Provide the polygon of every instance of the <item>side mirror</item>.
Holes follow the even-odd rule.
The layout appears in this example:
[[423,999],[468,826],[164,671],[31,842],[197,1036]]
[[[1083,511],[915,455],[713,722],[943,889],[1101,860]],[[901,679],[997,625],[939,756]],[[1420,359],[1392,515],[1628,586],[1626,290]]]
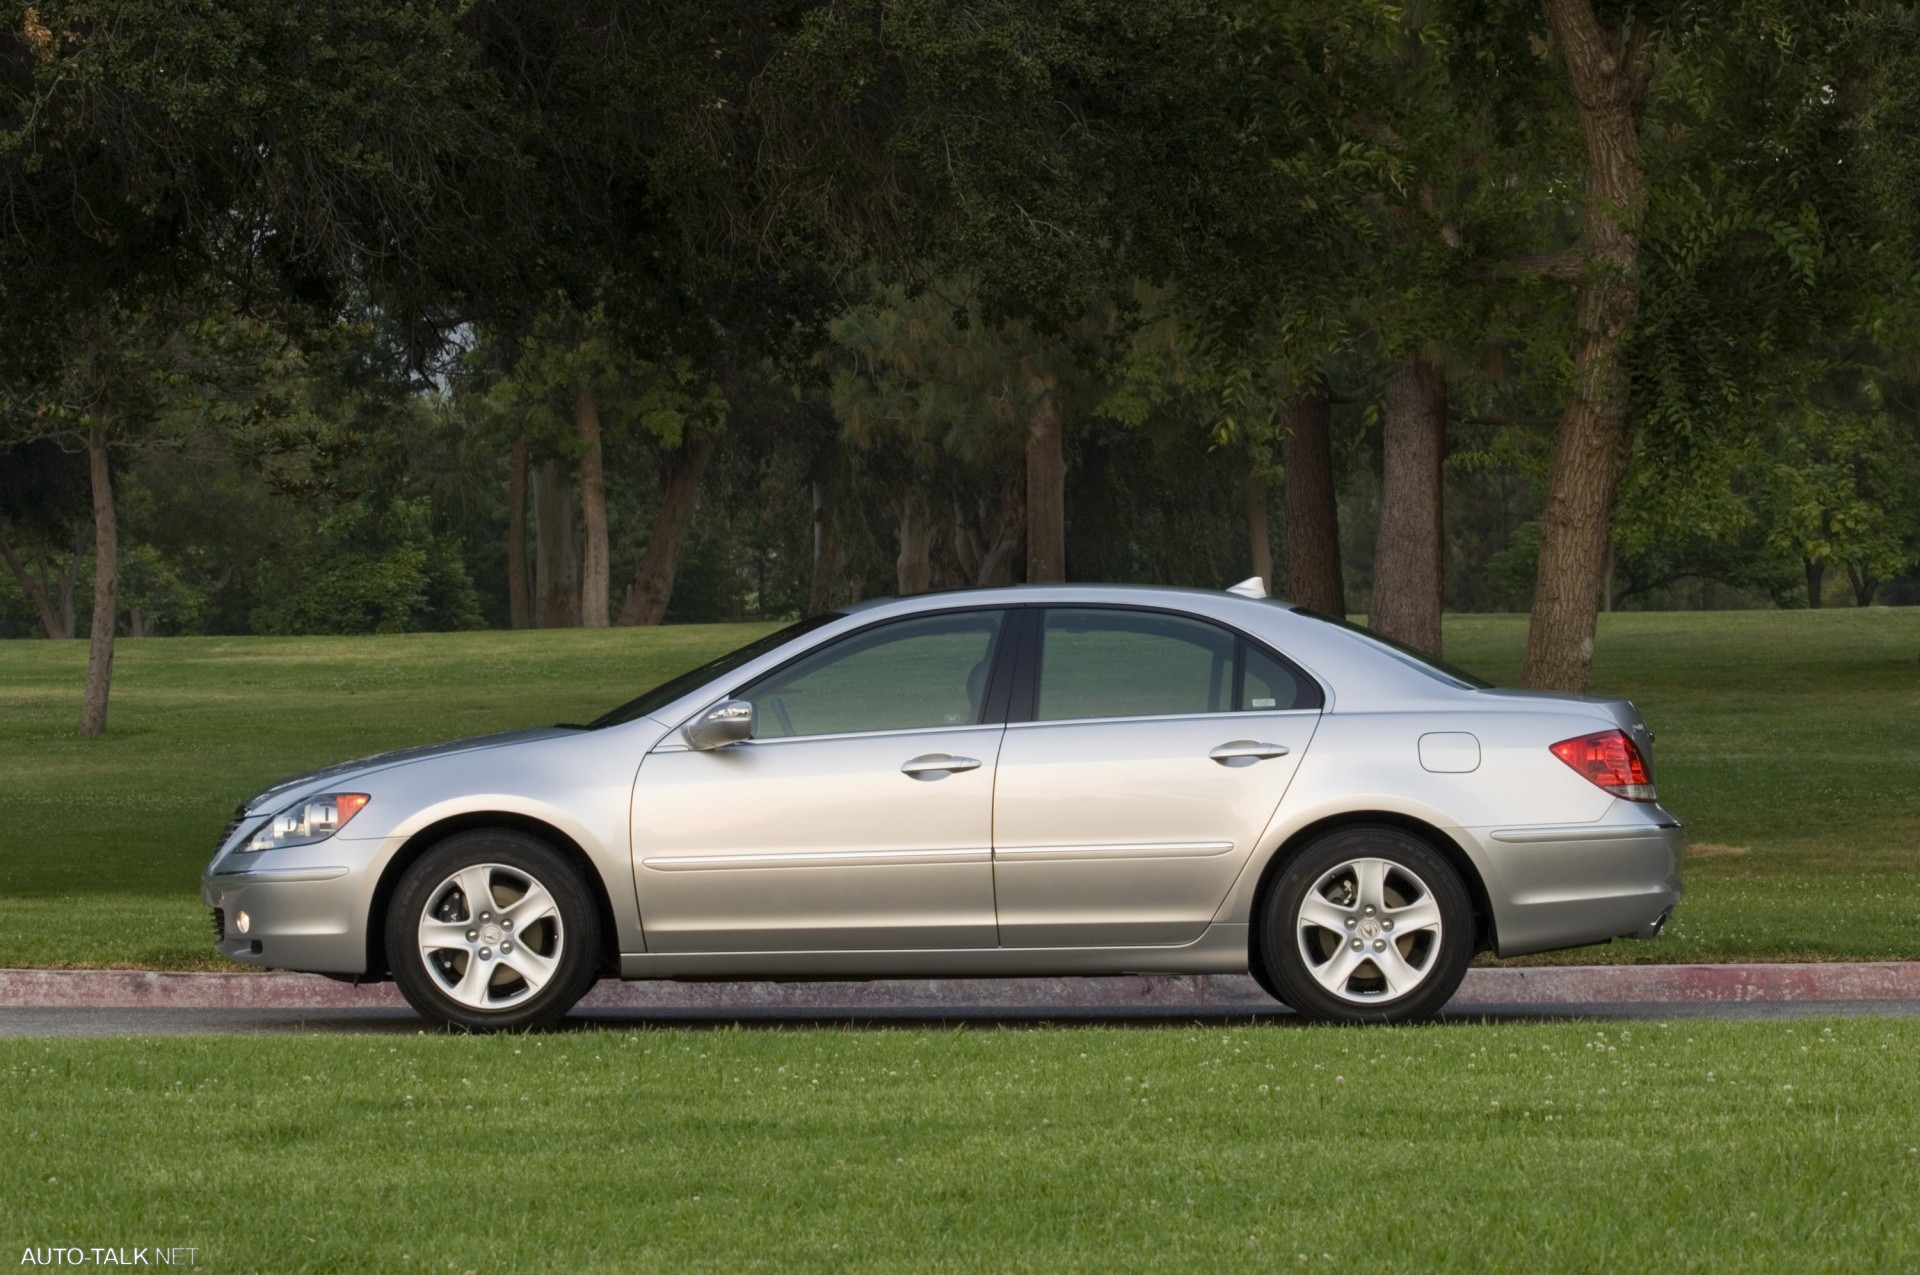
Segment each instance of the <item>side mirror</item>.
[[707,751],[746,741],[752,736],[755,722],[755,709],[751,702],[743,700],[726,700],[716,705],[686,727],[684,733],[688,743],[694,750]]

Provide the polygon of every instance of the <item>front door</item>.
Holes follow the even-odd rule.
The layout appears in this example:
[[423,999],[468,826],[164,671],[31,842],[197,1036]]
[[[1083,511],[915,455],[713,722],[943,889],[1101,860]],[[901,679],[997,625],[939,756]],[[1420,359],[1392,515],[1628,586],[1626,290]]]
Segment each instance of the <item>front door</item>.
[[646,757],[638,776],[632,807],[637,891],[650,952],[754,952],[992,947],[996,940],[991,854],[992,794],[1003,727],[987,696],[1007,625],[1004,611],[945,612],[890,622],[852,633],[735,693],[755,705],[756,726],[750,741],[710,751],[691,751],[677,731]]
[[1209,924],[1281,800],[1317,725],[1322,692],[1311,679],[1240,636],[1204,620],[1162,612],[1108,607],[1051,607],[1043,611],[1030,717],[1009,726],[1001,749],[995,808],[995,881],[1003,947],[1179,945],[1197,939]]

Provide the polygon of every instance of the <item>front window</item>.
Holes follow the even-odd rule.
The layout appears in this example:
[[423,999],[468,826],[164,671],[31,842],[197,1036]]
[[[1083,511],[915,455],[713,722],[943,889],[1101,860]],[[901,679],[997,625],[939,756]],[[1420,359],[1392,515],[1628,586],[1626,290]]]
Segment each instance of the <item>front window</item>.
[[619,725],[650,715],[704,685],[798,638],[842,617],[837,613],[826,613],[797,622],[665,682],[592,721],[586,728],[597,729]]
[[972,611],[933,615],[881,624],[844,638],[772,674],[741,693],[756,709],[755,739],[979,725],[983,721],[988,683],[1005,616],[1000,611]]

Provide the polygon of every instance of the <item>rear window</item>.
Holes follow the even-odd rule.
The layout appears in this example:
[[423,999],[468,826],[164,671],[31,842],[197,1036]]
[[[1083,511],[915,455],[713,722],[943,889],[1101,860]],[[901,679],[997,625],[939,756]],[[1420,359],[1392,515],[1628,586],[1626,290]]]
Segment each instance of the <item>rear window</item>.
[[1387,655],[1435,680],[1460,689],[1489,689],[1494,685],[1475,675],[1359,625],[1296,606],[1295,613],[1342,629],[1358,637]]
[[1044,614],[1034,720],[1049,721],[1261,711],[1311,710],[1322,706],[1319,684],[1234,632],[1205,620],[1149,610],[1112,607],[1049,607]]

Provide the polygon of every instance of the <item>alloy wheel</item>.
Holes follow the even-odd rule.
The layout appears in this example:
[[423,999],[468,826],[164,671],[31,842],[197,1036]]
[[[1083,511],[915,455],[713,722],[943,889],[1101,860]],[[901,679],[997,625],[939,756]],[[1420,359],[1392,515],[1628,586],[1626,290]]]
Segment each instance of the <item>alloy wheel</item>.
[[1401,863],[1377,857],[1355,857],[1326,870],[1302,898],[1295,921],[1296,940],[1307,971],[1323,989],[1345,1001],[1362,1004],[1396,1001],[1419,987],[1433,970],[1442,947],[1442,914],[1438,901],[1420,876]]
[[552,979],[559,966],[566,937],[558,905],[547,888],[522,869],[499,863],[485,863],[464,867],[447,877],[430,893],[418,923],[418,941],[426,970],[442,992],[465,1007],[481,1010],[509,1009],[537,995]]

